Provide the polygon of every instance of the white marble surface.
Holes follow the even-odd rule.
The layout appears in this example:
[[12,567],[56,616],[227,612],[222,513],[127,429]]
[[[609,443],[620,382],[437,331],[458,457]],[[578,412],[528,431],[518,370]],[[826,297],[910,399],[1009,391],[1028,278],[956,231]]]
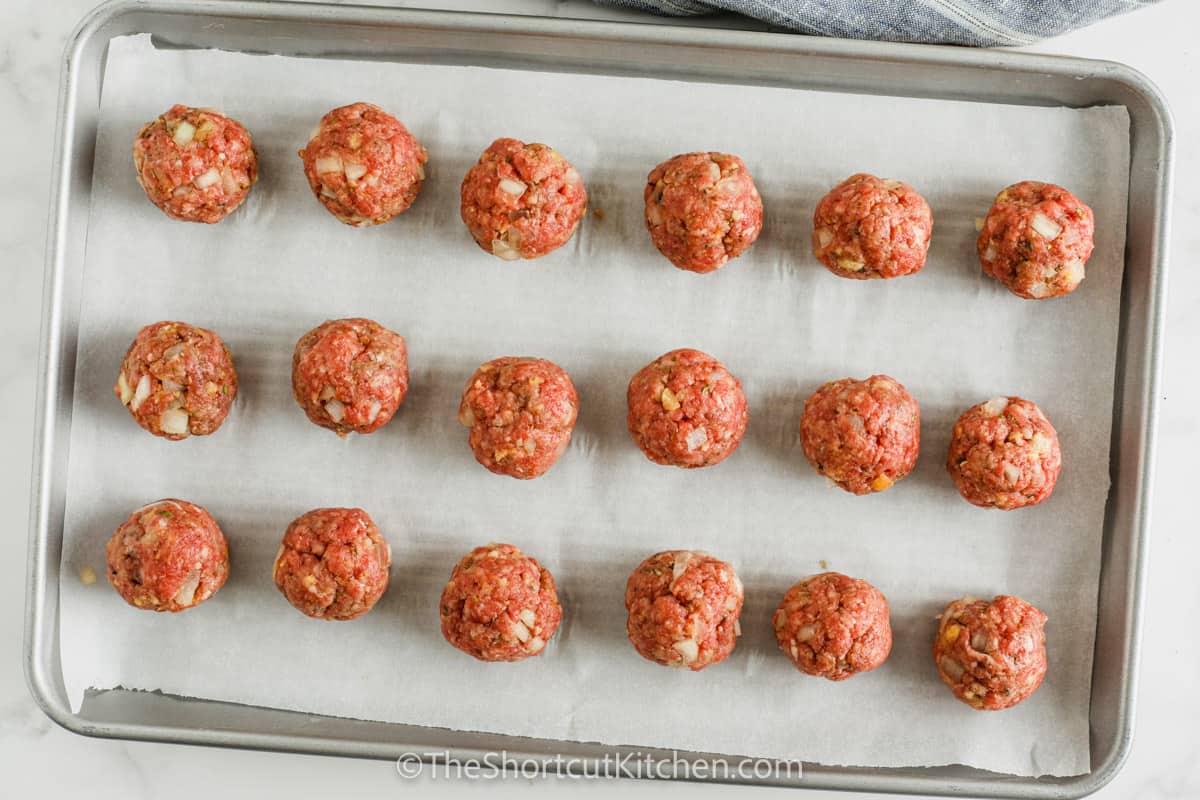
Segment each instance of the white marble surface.
[[[0,569],[0,606],[10,609],[0,623],[0,765],[8,796],[170,797],[177,800],[220,793],[229,796],[383,796],[410,790],[450,795],[468,791],[551,795],[566,788],[560,781],[511,779],[480,785],[428,780],[402,782],[390,763],[95,740],[68,734],[46,719],[28,695],[21,669],[26,523],[44,237],[59,61],[65,37],[93,0],[0,0],[5,25],[0,37],[0,146],[6,192],[0,199],[0,250],[4,255],[0,318],[0,405],[6,417],[0,432],[0,505],[12,509],[8,537],[13,553]],[[1185,0],[1169,1],[1029,49],[1121,61],[1147,73],[1165,93],[1175,113],[1178,137],[1175,214],[1165,376],[1146,627],[1135,739],[1129,763],[1111,785],[1094,796],[1105,798],[1200,798],[1200,744],[1192,728],[1200,713],[1197,665],[1200,653],[1193,621],[1200,613],[1200,582],[1195,579],[1200,543],[1195,534],[1192,501],[1196,473],[1190,450],[1200,442],[1192,402],[1200,387],[1192,356],[1200,342],[1200,275],[1192,264],[1200,246],[1200,200],[1191,185],[1200,179],[1200,105],[1195,88],[1200,75],[1199,4]],[[664,797],[725,796],[748,789],[653,782],[572,781],[569,789],[597,794],[623,792]],[[543,0],[425,0],[424,6],[502,9],[516,12],[614,16],[582,2]],[[849,798],[853,795],[809,792],[794,797]],[[757,796],[783,793],[764,789]]]

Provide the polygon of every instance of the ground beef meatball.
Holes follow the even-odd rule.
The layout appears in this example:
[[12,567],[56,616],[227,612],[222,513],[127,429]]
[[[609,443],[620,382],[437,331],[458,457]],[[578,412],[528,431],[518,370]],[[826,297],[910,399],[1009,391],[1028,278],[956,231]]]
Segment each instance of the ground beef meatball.
[[229,350],[217,333],[180,322],[163,321],[142,328],[127,351],[120,369],[114,391],[138,424],[155,435],[172,440],[181,440],[190,435],[207,435],[217,430],[227,417],[238,391],[238,380]]
[[229,571],[229,557],[226,539],[211,514],[202,507],[182,500],[164,499],[136,509],[116,530],[107,545],[106,558],[110,583],[127,603],[144,610],[177,612],[199,605],[217,592],[226,581]]
[[309,511],[293,521],[286,530],[273,569],[274,583],[291,605],[309,617],[330,620],[350,620],[366,614],[384,594],[388,584],[391,561],[390,547],[369,515],[359,508],[323,508]]
[[889,655],[892,643],[888,603],[883,594],[868,582],[833,572],[828,572],[803,579],[788,590],[773,617],[775,634],[781,648],[798,669],[807,674],[838,681],[872,670],[881,665]]
[[633,439],[651,461],[659,464],[690,468],[715,465],[731,454],[739,446],[748,424],[748,407],[740,382],[718,360],[694,349],[679,349],[663,355],[640,370],[631,380],[627,391],[628,411],[627,424]]
[[522,479],[536,478],[546,472],[558,459],[568,446],[578,412],[578,397],[571,379],[561,367],[545,359],[517,357],[506,357],[490,361],[480,366],[466,386],[459,409],[459,421],[470,429],[468,441],[477,461],[491,472]]
[[1047,668],[1044,627],[1047,617],[1043,612],[1021,599],[1002,595],[989,602],[968,597],[951,602],[941,614],[939,630],[933,646],[934,661],[941,679],[959,699],[978,710],[1001,710],[1018,704],[1033,694],[1043,681]]
[[302,336],[296,346],[293,359],[292,380],[294,396],[312,422],[343,437],[352,432],[364,434],[373,432],[388,422],[399,408],[407,392],[409,377],[406,344],[402,336],[369,319],[354,318],[328,321]]
[[977,506],[1010,510],[1041,503],[1052,494],[1062,466],[1062,456],[1056,431],[1042,411],[1033,402],[1017,397],[997,397],[968,409],[955,424],[947,460],[947,468],[964,499]]
[[739,256],[753,244],[762,228],[763,216],[762,200],[752,178],[743,161],[737,156],[714,152],[700,152],[678,155],[658,165],[649,173],[644,193],[646,224],[656,248],[678,268],[697,273],[705,273],[717,270],[730,260]]
[[346,224],[359,227],[384,223],[408,209],[416,198],[425,176],[426,151],[396,118],[374,105],[360,102],[331,110],[323,116],[306,145],[299,153],[310,186],[318,201],[335,217]]
[[440,614],[442,633],[450,644],[481,661],[519,661],[542,652],[561,621],[562,611],[553,577],[539,562],[512,545],[492,543],[475,549],[462,558],[454,568],[441,597]]
[[741,633],[739,620],[744,598],[743,586],[731,565],[699,551],[676,550],[657,553],[641,563],[628,579],[625,596],[625,606],[628,612],[627,633],[637,652],[645,658],[665,666],[680,667],[698,671],[723,660],[731,654]]
[[218,223],[240,205],[257,179],[257,161],[250,134],[240,123],[212,110],[175,105],[167,112],[142,127],[133,145],[133,155],[137,179],[152,203],[170,217],[184,221],[208,223]]
[[587,202],[587,194],[580,173],[554,149],[544,144],[528,144],[512,138],[500,138],[491,144],[465,176],[461,188],[461,216],[472,236],[482,249],[506,260],[537,258],[557,249],[569,240],[584,214]]
[[834,187],[818,204],[814,213],[813,254],[832,272],[838,276],[857,279],[894,278],[919,272],[925,264],[933,223],[931,207],[909,184],[861,173],[852,176]]
[[917,402],[899,382],[886,375],[875,375],[863,381],[847,378],[824,384],[807,400],[800,422],[800,439],[806,457],[815,469],[845,490],[857,495],[884,491],[906,476],[915,466],[920,448],[920,412]]
[[1067,190],[1054,184],[1026,181],[1007,187],[997,196],[982,226],[977,242],[977,249],[984,273],[998,280],[1019,296],[1028,299],[1044,299],[1068,294],[1076,289],[1084,277],[1084,266],[1093,251],[1094,219],[1092,210]]

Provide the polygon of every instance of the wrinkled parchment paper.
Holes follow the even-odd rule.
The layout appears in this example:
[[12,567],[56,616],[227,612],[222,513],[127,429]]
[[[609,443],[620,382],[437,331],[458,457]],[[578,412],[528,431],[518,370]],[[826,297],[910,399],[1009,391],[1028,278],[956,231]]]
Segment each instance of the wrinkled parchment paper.
[[[1128,121],[1124,108],[1032,108],[472,68],[291,59],[212,52],[157,52],[144,37],[114,41],[105,77],[81,315],[62,581],[62,654],[66,682],[77,705],[86,689],[119,686],[350,717],[533,736],[878,766],[965,764],[1027,776],[1088,771],[1088,711],[1125,221]],[[555,145],[585,176],[594,210],[562,250],[533,263],[505,263],[479,251],[458,218],[459,180],[484,147],[501,134]],[[664,548],[703,548],[735,564],[748,589],[738,650],[724,663],[696,675],[643,661],[625,641],[622,597],[626,575],[648,554]],[[296,153],[324,111],[362,98],[395,112],[430,150],[429,178],[410,212],[375,230],[340,225],[311,198]],[[825,380],[881,372],[902,380],[923,407],[922,454],[915,472],[889,492],[862,498],[831,488],[804,462],[796,428],[804,398]],[[676,271],[652,248],[642,222],[641,190],[649,168],[670,155],[702,148],[743,155],[766,202],[765,231],[750,252],[713,275]],[[244,207],[216,227],[172,222],[150,205],[135,182],[129,148],[139,126],[176,102],[220,108],[249,127],[260,155],[261,178]],[[491,475],[474,462],[455,414],[463,385],[479,362],[506,354],[547,356],[572,374],[582,401],[572,446],[546,476],[527,483]],[[717,468],[685,471],[648,463],[625,432],[625,384],[646,361],[682,345],[718,356],[744,382],[752,417],[742,448]],[[441,640],[436,603],[454,561],[473,545],[509,540],[542,560],[558,578],[566,617],[544,656],[517,664],[481,665]],[[228,423],[215,435],[172,444],[140,431],[110,391],[123,353],[139,326],[169,317],[216,329],[233,349],[242,389]],[[399,415],[377,434],[343,440],[310,424],[290,396],[290,362],[295,339],[325,318],[368,315],[408,337],[413,385]],[[1064,300],[1022,302],[979,272],[974,223],[1001,187],[1026,177],[1062,183],[1093,205],[1098,243],[1081,290]],[[213,600],[178,616],[128,608],[104,582],[104,542],[133,507],[164,496],[184,497],[211,509],[231,542],[232,578]],[[1026,597],[1048,613],[1049,677],[1031,701],[1004,713],[979,713],[953,699],[937,678],[930,654],[935,615],[950,598],[1004,592]],[[291,609],[271,584],[271,562],[286,524],[310,507],[360,505],[372,514],[395,550],[390,590],[372,613],[353,623],[313,622]],[[809,254],[812,206],[833,183],[858,170],[909,180],[930,200],[936,218],[929,264],[916,277],[868,283],[835,278]],[[1034,398],[1058,427],[1066,464],[1055,495],[1041,507],[1009,513],[980,510],[960,500],[943,467],[952,421],[969,405],[1003,393]],[[882,669],[839,684],[800,675],[776,649],[769,617],[788,585],[826,566],[876,583],[890,599],[896,646]],[[102,579],[86,586],[76,576],[90,564]]]

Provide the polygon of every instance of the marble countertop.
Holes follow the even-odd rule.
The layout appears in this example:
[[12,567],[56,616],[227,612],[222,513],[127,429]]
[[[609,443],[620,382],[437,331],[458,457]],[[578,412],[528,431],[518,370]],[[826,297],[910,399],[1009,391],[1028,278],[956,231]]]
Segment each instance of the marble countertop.
[[[561,781],[511,778],[474,787],[446,780],[401,781],[392,763],[98,740],[76,736],[57,727],[36,707],[27,690],[21,668],[26,528],[45,225],[60,57],[66,37],[94,0],[0,0],[6,23],[0,38],[0,151],[14,156],[4,162],[5,184],[15,189],[0,199],[0,252],[5,253],[4,290],[0,298],[0,404],[9,422],[0,431],[0,502],[15,512],[9,535],[15,552],[0,568],[0,603],[11,611],[0,618],[0,638],[7,643],[0,659],[0,771],[14,798],[33,795],[106,797],[141,798],[270,795],[384,796],[408,790],[453,795],[470,788],[511,797],[535,792],[545,797],[567,788]],[[1194,577],[1200,550],[1190,501],[1198,473],[1190,455],[1200,431],[1190,400],[1200,393],[1200,375],[1188,354],[1200,348],[1200,273],[1191,264],[1200,248],[1200,202],[1190,183],[1200,180],[1200,105],[1195,88],[1200,77],[1200,3],[1169,1],[1026,49],[1124,62],[1144,72],[1163,90],[1174,112],[1177,131],[1176,187],[1160,441],[1141,677],[1132,754],[1122,773],[1095,798],[1200,798],[1200,742],[1186,730],[1200,715],[1200,639],[1187,633],[1200,613],[1200,582]],[[621,16],[577,0],[430,0],[408,3],[392,1],[392,5],[501,10],[522,13],[608,17]],[[751,790],[735,787],[624,781],[572,781],[569,789],[593,794],[623,792],[660,797],[717,797]],[[808,792],[786,796],[806,799],[868,797],[841,793]],[[786,790],[760,789],[755,797],[782,796]]]

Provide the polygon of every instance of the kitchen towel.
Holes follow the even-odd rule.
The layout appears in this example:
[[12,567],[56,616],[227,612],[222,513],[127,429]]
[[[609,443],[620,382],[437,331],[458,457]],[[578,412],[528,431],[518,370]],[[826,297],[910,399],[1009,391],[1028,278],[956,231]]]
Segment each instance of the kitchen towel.
[[859,39],[986,46],[1024,45],[1080,28],[1104,18],[1143,7],[1160,0],[594,0],[604,5],[630,8],[671,16],[692,16],[724,11],[740,13],[767,23],[801,33]]

